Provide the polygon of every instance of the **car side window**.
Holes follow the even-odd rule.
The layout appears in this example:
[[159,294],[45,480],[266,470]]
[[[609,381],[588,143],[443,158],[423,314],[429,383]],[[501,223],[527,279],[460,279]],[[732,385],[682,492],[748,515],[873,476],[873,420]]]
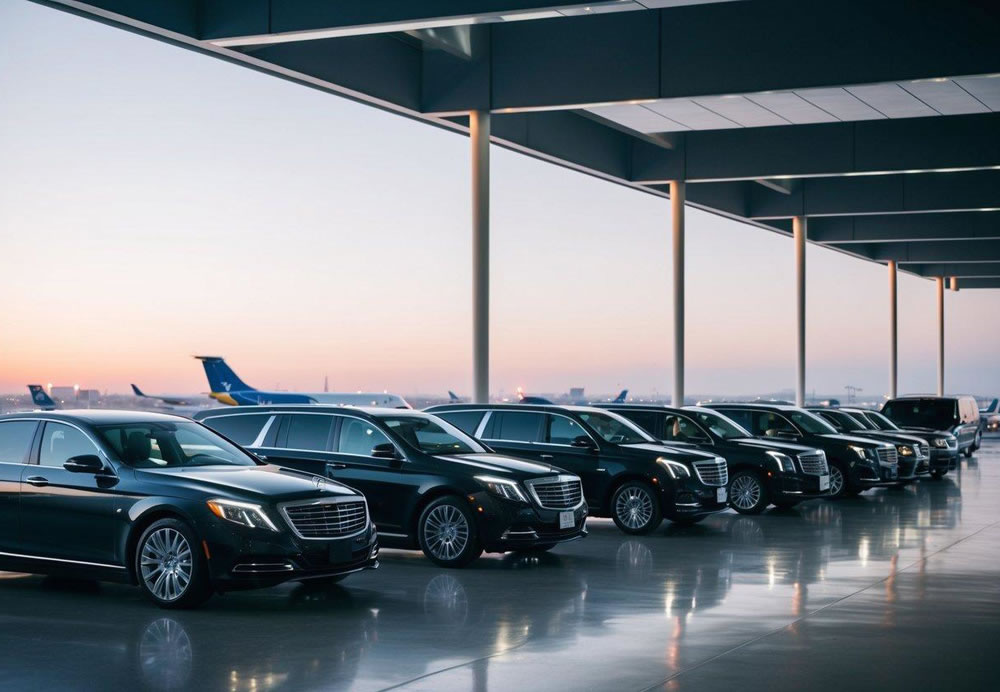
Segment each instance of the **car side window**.
[[658,439],[662,439],[662,424],[663,414],[657,413],[646,411],[632,411],[616,410],[615,412],[630,420],[654,437]]
[[450,423],[467,434],[474,436],[480,424],[485,413],[484,411],[447,411],[433,414]]
[[334,417],[329,415],[299,414],[290,414],[289,419],[285,446],[290,449],[313,451],[328,451],[330,438]]
[[666,417],[665,424],[665,434],[663,439],[682,442],[697,443],[703,443],[709,441],[708,437],[691,421],[681,416],[672,415]]
[[257,438],[264,425],[272,414],[257,414],[251,415],[241,414],[212,417],[202,421],[205,425],[227,438],[240,445],[245,446],[251,445]]
[[496,420],[492,429],[492,439],[522,442],[538,442],[544,414],[531,412],[517,412],[505,411],[503,412],[495,412],[493,416]]
[[798,435],[798,430],[782,416],[776,413],[766,412],[754,412],[753,418],[754,426],[754,434],[758,436],[766,436],[768,432],[774,433],[775,432]]
[[753,412],[748,410],[740,409],[722,409],[720,412],[736,422],[742,427],[752,432],[753,435],[758,436],[762,434],[755,431],[753,423]]
[[381,444],[391,443],[388,437],[372,424],[362,419],[350,417],[343,417],[339,437],[338,452],[345,454],[364,456],[372,456],[374,447]]
[[0,462],[20,464],[25,462],[37,425],[35,421],[10,421],[0,423]]
[[39,457],[39,465],[49,467],[62,467],[67,460],[73,457],[83,455],[98,455],[98,448],[86,435],[76,428],[62,423],[46,422]]
[[573,440],[582,435],[588,435],[578,423],[564,416],[551,414],[546,416],[547,420],[547,432],[545,441],[551,444],[571,445]]

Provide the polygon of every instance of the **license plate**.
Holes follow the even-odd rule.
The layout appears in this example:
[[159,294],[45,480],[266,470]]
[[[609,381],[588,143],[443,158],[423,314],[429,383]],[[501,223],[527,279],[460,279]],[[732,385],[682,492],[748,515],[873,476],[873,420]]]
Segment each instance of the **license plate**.
[[334,564],[345,563],[350,562],[352,555],[352,546],[350,540],[338,540],[329,544],[329,563]]
[[828,475],[820,475],[819,478],[819,488],[821,491],[829,489],[830,483],[830,479]]
[[559,529],[567,529],[575,526],[575,521],[574,512],[571,511],[559,512]]
[[727,490],[725,487],[717,488],[717,502],[722,503],[727,502]]

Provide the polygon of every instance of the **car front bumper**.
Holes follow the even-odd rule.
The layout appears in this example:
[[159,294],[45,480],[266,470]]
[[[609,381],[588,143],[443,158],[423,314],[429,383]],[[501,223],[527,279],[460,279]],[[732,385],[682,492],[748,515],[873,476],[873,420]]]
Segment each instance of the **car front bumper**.
[[930,471],[947,471],[956,469],[959,461],[959,451],[957,447],[953,448],[940,448],[932,447],[930,454]]
[[795,501],[827,497],[830,495],[829,484],[829,475],[827,475],[827,489],[820,490],[820,476],[812,474],[788,473],[776,473],[771,470],[768,486],[768,490],[772,500]]
[[[693,478],[676,479],[669,487],[665,484],[661,484],[661,505],[664,517],[670,520],[677,521],[689,520],[728,510],[728,490],[724,487],[708,486]],[[724,491],[724,498],[720,501],[719,490]]]
[[[586,502],[575,508],[562,510],[542,508],[533,504],[515,503],[500,499],[483,492],[469,496],[479,520],[477,528],[482,547],[487,552],[503,552],[549,546],[582,538],[587,536],[586,521],[588,514],[588,506]],[[566,513],[572,514],[572,525],[561,529],[560,515]]]

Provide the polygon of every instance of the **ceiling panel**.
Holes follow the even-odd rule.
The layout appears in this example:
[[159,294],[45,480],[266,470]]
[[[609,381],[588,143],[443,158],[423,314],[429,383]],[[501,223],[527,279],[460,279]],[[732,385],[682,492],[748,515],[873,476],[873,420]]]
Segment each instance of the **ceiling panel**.
[[938,115],[938,112],[903,89],[897,84],[879,84],[851,87],[846,88],[850,93],[873,108],[890,118],[922,117]]
[[724,117],[688,99],[668,99],[645,104],[646,108],[661,114],[673,121],[695,130],[720,129],[738,128],[742,125]]
[[767,109],[777,114],[789,122],[795,124],[804,124],[824,122],[836,122],[837,118],[807,101],[793,92],[772,92],[767,93],[748,95],[747,98]]
[[954,80],[957,84],[967,91],[993,111],[1000,111],[1000,75],[978,77],[962,78]]
[[606,106],[598,106],[584,109],[589,112],[633,130],[645,133],[654,133],[686,130],[688,128],[638,104],[618,104]]
[[693,100],[698,104],[744,127],[758,127],[789,124],[789,121],[770,111],[744,96],[738,95],[728,96],[702,97]]
[[900,84],[902,88],[938,112],[944,115],[954,115],[984,112],[990,112],[986,106],[953,81],[946,79],[936,79],[932,80],[922,80]]
[[819,108],[844,121],[854,121],[876,119],[885,119],[885,115],[867,105],[842,88],[821,88],[815,89],[798,90],[794,93]]

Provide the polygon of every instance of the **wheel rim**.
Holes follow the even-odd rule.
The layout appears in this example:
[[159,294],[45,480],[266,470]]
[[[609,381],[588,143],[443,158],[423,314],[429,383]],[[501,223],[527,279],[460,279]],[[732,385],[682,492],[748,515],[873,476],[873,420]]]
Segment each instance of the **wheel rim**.
[[843,489],[843,475],[840,469],[833,465],[830,469],[830,490],[832,495],[839,495]]
[[458,557],[465,549],[469,540],[469,527],[468,522],[463,513],[456,507],[445,504],[434,508],[429,512],[424,525],[424,533],[425,543],[429,552],[436,558],[444,560],[452,560]]
[[145,585],[152,594],[163,601],[175,601],[185,593],[191,581],[193,568],[192,551],[186,538],[177,530],[170,528],[161,528],[149,535],[142,547],[140,564],[142,577]]
[[759,483],[754,477],[747,475],[741,475],[734,479],[731,485],[730,491],[731,501],[733,505],[740,509],[747,510],[751,509],[757,505],[761,498],[761,488]]
[[616,515],[622,524],[631,529],[640,529],[651,521],[653,514],[653,502],[649,493],[639,487],[629,487],[619,493],[616,503]]

